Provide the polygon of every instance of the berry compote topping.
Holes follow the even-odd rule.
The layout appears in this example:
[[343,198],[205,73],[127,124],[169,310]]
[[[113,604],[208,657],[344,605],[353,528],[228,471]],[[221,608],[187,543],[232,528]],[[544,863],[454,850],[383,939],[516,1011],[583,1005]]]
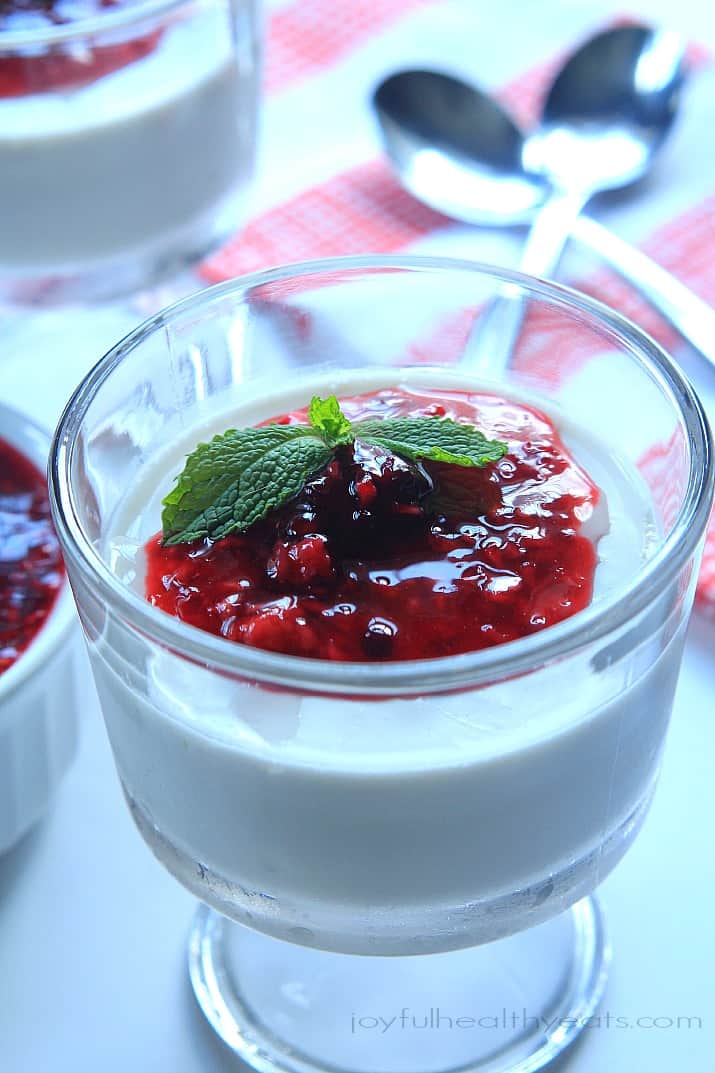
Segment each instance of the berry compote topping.
[[115,8],[118,0],[0,0],[0,31],[26,31],[64,25],[94,16],[109,8]]
[[6,670],[30,644],[50,613],[62,584],[64,573],[59,544],[51,523],[49,501],[44,477],[32,463],[6,442],[0,439],[0,673]]
[[[116,40],[109,44],[93,44],[89,41],[58,43],[45,48],[35,47],[9,54],[0,54],[0,98],[69,90],[86,84],[141,59],[153,50],[160,36],[157,30],[137,37],[129,29],[126,40]],[[136,7],[140,0],[0,0],[0,42],[3,32],[32,32],[67,26],[125,7]]]
[[[507,442],[510,450],[498,463],[482,468],[409,462],[358,442],[340,449],[327,468],[307,483],[301,495],[240,534],[163,547],[160,535],[147,542],[146,596],[150,602],[190,624],[235,641],[287,654],[347,661],[398,660],[440,657],[494,646],[548,627],[584,608],[590,602],[597,557],[593,542],[580,531],[599,500],[599,490],[570,456],[551,421],[533,408],[488,393],[389,389],[340,401],[347,418],[446,416],[475,425],[488,436]],[[272,419],[276,424],[306,423],[305,409]],[[441,510],[431,504],[436,490],[440,491]]]

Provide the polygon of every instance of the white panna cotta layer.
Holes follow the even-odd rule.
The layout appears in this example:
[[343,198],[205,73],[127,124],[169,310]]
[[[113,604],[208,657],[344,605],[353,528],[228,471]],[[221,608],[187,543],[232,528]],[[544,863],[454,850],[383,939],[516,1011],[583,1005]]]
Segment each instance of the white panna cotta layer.
[[[566,875],[585,860],[591,888],[618,858],[601,849],[638,812],[650,794],[677,678],[682,637],[678,630],[654,659],[652,633],[662,631],[667,609],[624,643],[582,652],[518,677],[466,692],[394,699],[307,696],[230,679],[157,647],[148,656],[145,642],[112,621],[92,645],[95,673],[120,777],[153,847],[196,892],[239,918],[279,935],[333,948],[378,953],[389,945],[381,928],[403,929],[393,945],[402,953],[426,949],[415,921],[502,901],[539,885],[548,892],[551,877]],[[590,519],[599,552],[594,601],[601,601],[630,582],[658,539],[645,484],[604,446],[555,416],[565,443],[603,491],[603,507]],[[193,429],[141,474],[138,484],[118,507],[107,556],[119,578],[143,592],[142,544],[160,527],[159,503],[194,444],[230,426],[251,424],[306,402],[313,388],[304,384],[269,398],[254,399]],[[373,373],[315,384],[315,390],[346,395],[394,384],[425,386],[430,374]],[[447,926],[430,948],[465,945],[485,936],[477,927],[455,939]],[[468,379],[450,376],[450,387],[476,387]],[[195,864],[195,883],[185,875],[186,861]]]

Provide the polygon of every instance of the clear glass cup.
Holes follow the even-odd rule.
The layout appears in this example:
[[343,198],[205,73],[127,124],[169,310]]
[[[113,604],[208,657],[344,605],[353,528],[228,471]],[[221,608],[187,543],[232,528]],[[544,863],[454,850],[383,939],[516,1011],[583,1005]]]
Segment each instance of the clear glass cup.
[[195,262],[238,226],[254,164],[260,77],[259,0],[142,0],[110,7],[93,17],[46,28],[38,26],[0,32],[0,200],[6,208],[0,245],[0,295],[9,305],[48,305],[104,299],[144,287]]
[[[621,316],[567,289],[473,263],[420,258],[350,258],[269,271],[210,289],[177,304],[138,328],[101,360],[72,397],[56,432],[50,476],[53,505],[122,787],[135,821],[154,854],[201,902],[190,941],[190,977],[205,1014],[229,1047],[260,1071],[538,1070],[572,1041],[591,1015],[603,990],[608,947],[593,891],[634,839],[651,799],[674,692],[713,486],[711,447],[703,410],[687,381],[657,345]],[[451,657],[400,663],[342,663],[278,655],[205,634],[148,605],[124,571],[124,555],[159,527],[157,515],[132,527],[118,520],[118,506],[169,442],[195,443],[208,420],[225,429],[230,409],[296,385],[305,402],[317,384],[332,389],[358,375],[376,384],[415,381],[444,389],[470,380],[468,341],[493,291],[506,285],[524,295],[529,311],[514,360],[491,389],[527,397],[599,441],[613,464],[637,474],[650,508],[637,522],[638,559],[632,569],[599,592],[586,610],[544,631],[495,648]],[[268,401],[265,417],[282,410]],[[161,476],[165,489],[176,468]]]

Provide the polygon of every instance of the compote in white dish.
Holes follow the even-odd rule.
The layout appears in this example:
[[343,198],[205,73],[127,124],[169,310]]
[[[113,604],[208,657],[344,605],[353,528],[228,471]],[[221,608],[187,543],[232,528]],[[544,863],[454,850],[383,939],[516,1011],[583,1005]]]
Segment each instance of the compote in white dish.
[[75,668],[78,641],[74,606],[64,571],[59,546],[51,525],[44,472],[49,436],[24,415],[0,404],[0,853],[10,849],[46,812],[74,756],[77,744],[78,702]]

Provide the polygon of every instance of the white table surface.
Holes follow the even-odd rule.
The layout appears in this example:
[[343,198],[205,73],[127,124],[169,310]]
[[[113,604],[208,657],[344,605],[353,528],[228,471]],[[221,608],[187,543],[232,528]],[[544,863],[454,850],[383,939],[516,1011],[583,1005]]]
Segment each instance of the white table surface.
[[[77,759],[47,819],[0,863],[0,1073],[231,1073],[243,1068],[212,1036],[193,1001],[186,970],[185,940],[193,908],[192,899],[155,861],[136,832],[123,801],[86,663],[81,746]],[[691,626],[659,788],[650,814],[634,846],[602,888],[615,954],[602,1012],[628,1019],[629,1027],[591,1028],[557,1068],[579,1073],[715,1073],[715,952],[713,826],[715,811],[715,625],[695,617]],[[119,308],[93,316],[90,325],[78,317],[68,337],[63,315],[38,317],[29,336],[26,326],[9,321],[0,326],[0,395],[51,425],[70,391],[89,365],[138,318]],[[684,0],[678,7],[679,26],[715,45],[715,12],[697,0]],[[268,111],[264,168],[275,156],[282,105]],[[665,0],[629,5],[645,13],[675,15]],[[582,4],[565,1],[557,5],[569,18]],[[715,379],[704,384],[706,396],[715,396]],[[693,364],[696,379],[706,374]]]

